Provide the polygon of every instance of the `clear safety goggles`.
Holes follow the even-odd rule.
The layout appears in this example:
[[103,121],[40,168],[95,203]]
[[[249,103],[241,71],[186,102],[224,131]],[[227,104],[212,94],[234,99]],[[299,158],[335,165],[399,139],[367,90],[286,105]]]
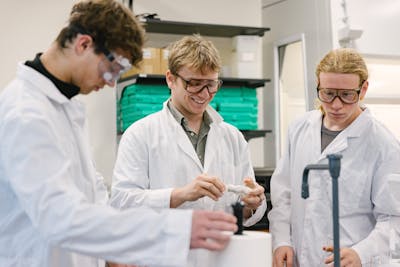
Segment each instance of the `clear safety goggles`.
[[123,57],[123,56],[112,53],[105,49],[101,49],[104,50],[103,53],[105,55],[107,60],[102,60],[99,64],[99,70],[102,75],[103,79],[108,83],[114,83],[119,79],[121,75],[127,71],[132,68],[132,66],[127,58]]
[[203,79],[192,79],[188,80],[176,73],[177,74],[173,74],[178,77],[183,81],[185,82],[185,84],[184,89],[188,92],[193,94],[197,94],[199,93],[206,88],[208,89],[209,94],[215,94],[219,89],[222,85],[222,80],[216,79],[217,80]]
[[359,99],[359,95],[361,90],[361,88],[353,89],[338,89],[324,88],[320,88],[318,87],[317,89],[319,101],[320,99],[322,102],[329,103],[333,102],[336,97],[340,97],[338,98],[343,102],[347,104],[352,104],[356,103]]

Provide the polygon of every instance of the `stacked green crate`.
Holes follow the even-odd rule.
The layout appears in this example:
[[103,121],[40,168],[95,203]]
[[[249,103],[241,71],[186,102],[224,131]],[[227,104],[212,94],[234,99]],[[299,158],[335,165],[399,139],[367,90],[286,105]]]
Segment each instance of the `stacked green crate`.
[[222,87],[218,92],[214,98],[212,102],[216,108],[216,109],[224,119],[227,122],[235,126],[239,129],[244,130],[254,130],[258,128],[257,120],[258,116],[258,102],[255,88],[242,87],[238,88]]
[[134,84],[128,86],[124,88],[118,107],[118,127],[119,131],[123,132],[134,122],[148,115],[158,111],[162,109],[163,102],[168,99],[170,95],[170,91],[168,87],[163,85],[152,85]]

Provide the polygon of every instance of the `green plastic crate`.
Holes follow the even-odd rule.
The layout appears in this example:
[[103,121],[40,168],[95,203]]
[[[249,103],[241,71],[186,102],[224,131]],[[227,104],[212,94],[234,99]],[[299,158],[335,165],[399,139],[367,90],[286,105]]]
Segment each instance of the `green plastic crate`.
[[219,103],[219,110],[217,111],[224,112],[247,112],[252,114],[257,112],[258,107],[254,103],[246,102],[239,103],[227,102],[222,102],[224,103]]
[[117,126],[121,131],[125,131],[132,123],[148,115],[158,111],[162,109],[164,103],[170,96],[170,92],[169,88],[165,85],[153,85],[133,84],[124,88],[121,98],[118,104],[117,111]]
[[241,112],[232,113],[220,112],[220,114],[224,119],[226,121],[257,121],[257,113],[239,113]]
[[237,128],[241,130],[255,130],[259,127],[258,126],[257,122],[253,122],[249,121],[245,122],[239,121],[227,121],[227,123],[229,123],[236,127]]
[[128,96],[134,94],[169,94],[170,90],[166,85],[148,85],[138,84],[134,84],[128,86],[124,88],[123,93],[123,97]]

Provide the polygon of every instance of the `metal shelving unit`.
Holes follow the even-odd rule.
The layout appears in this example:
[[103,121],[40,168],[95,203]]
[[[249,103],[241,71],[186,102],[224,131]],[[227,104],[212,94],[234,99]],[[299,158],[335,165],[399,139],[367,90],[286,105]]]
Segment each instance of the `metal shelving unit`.
[[[124,85],[118,87],[125,87],[126,85],[135,83],[136,84],[165,84],[165,75],[147,74],[136,74],[131,76],[123,78],[118,81],[118,85]],[[270,82],[270,79],[249,79],[239,78],[221,77],[224,86],[228,86],[239,87],[243,86],[251,88],[255,88],[264,87],[265,83]],[[118,100],[123,93],[123,88],[121,92],[118,96]]]
[[[129,77],[119,80],[117,88],[117,98],[120,99],[126,86],[132,84],[165,84],[165,75],[143,74],[136,74]],[[254,88],[263,87],[265,83],[271,81],[268,79],[252,79],[230,78],[226,78],[222,77],[223,85],[227,86],[236,87],[241,88],[239,87],[245,86],[250,88]],[[273,130],[241,130],[246,140],[248,141],[253,138],[264,137],[267,133],[271,133]]]
[[270,31],[270,28],[258,27],[232,26],[234,25],[209,24],[199,23],[180,22],[176,21],[171,21],[156,19],[151,19],[147,18],[140,21],[144,23],[145,28],[147,32],[156,33],[169,33],[176,34],[189,35],[194,33],[198,33],[202,35],[208,36],[221,37],[231,37],[239,35],[257,35],[263,37],[265,32]]
[[[172,21],[149,18],[142,18],[140,19],[148,33],[176,34],[187,35],[195,33],[198,33],[205,36],[224,37],[230,38],[239,35],[253,35],[264,36],[265,32],[270,31],[270,28],[262,27],[252,27],[228,25],[184,22]],[[138,84],[165,84],[165,75],[137,74],[120,80],[117,87],[117,96],[118,100],[122,96],[123,90],[127,85],[135,83]],[[270,79],[249,79],[241,78],[221,77],[225,86],[239,87],[243,86],[256,89],[264,86],[266,82],[270,82]],[[265,137],[266,134],[272,132],[271,130],[263,130],[250,130],[242,131],[247,141],[253,138],[261,137]]]

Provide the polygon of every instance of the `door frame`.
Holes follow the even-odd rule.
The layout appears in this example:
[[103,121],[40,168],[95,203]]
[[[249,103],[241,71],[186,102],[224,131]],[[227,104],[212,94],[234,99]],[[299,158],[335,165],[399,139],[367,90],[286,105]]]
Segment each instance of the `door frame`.
[[273,42],[274,66],[274,100],[275,106],[275,126],[274,124],[276,134],[275,137],[275,146],[276,154],[275,152],[276,162],[278,162],[281,156],[281,128],[280,115],[281,111],[279,82],[280,78],[280,72],[279,51],[279,47],[300,41],[301,43],[303,57],[304,81],[306,107],[306,109],[309,105],[309,94],[307,88],[307,71],[306,50],[305,33],[299,33]]

